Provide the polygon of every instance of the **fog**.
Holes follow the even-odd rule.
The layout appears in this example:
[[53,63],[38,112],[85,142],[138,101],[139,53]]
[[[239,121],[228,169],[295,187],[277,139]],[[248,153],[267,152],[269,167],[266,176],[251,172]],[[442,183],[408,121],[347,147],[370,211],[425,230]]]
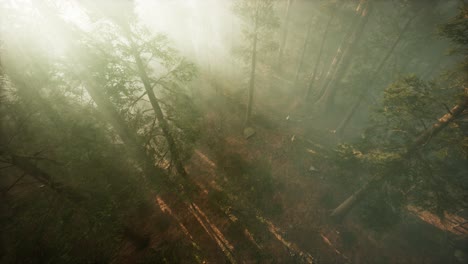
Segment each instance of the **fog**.
[[135,10],[140,20],[156,32],[162,32],[168,35],[178,49],[198,62],[207,62],[212,61],[215,57],[218,61],[229,60],[233,47],[233,42],[240,37],[240,22],[231,12],[231,1],[217,1],[213,0],[201,1],[137,1]]
[[468,263],[467,247],[468,191],[468,2],[461,0],[46,0],[2,0],[0,10],[0,263]]

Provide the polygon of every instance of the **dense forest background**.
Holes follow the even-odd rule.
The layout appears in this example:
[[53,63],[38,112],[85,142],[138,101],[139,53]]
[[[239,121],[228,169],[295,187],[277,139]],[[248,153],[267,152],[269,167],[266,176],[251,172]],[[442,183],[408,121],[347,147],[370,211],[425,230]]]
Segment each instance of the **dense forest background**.
[[4,263],[468,263],[468,26],[468,3],[464,0],[157,0],[0,0],[0,262]]

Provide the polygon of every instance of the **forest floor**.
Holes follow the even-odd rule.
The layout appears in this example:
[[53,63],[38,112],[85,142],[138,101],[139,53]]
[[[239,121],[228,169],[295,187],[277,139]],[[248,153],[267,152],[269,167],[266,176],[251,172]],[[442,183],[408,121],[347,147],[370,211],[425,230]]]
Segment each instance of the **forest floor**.
[[[225,98],[217,98],[205,106],[202,138],[198,144],[186,168],[193,182],[200,191],[189,201],[182,201],[169,192],[155,197],[155,204],[176,223],[162,234],[156,234],[149,248],[152,253],[162,255],[162,259],[186,263],[410,263],[458,263],[454,256],[454,246],[447,246],[447,241],[466,239],[467,233],[462,218],[447,217],[456,220],[450,224],[429,213],[410,208],[403,221],[384,233],[374,232],[361,225],[356,212],[352,213],[341,223],[332,223],[328,217],[330,211],[354,189],[336,183],[332,178],[334,172],[328,158],[336,142],[330,132],[305,125],[303,120],[289,116],[297,107],[298,99],[285,100],[276,98],[276,110],[260,104],[254,117],[256,134],[247,140],[242,137],[242,116],[243,107]],[[138,251],[129,243],[116,259],[116,263],[141,262],[147,251]],[[455,235],[446,235],[457,230]]]

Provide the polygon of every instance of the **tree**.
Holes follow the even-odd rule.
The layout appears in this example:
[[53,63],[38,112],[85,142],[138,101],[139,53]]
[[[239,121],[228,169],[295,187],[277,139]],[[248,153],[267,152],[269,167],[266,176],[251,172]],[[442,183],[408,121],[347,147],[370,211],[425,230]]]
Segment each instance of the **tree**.
[[[383,128],[387,131],[395,131],[393,135],[385,137],[386,142],[382,138],[370,140],[375,144],[378,140],[380,145],[377,149],[367,149],[367,154],[354,150],[352,155],[359,155],[358,159],[368,167],[376,170],[370,180],[332,211],[331,216],[337,219],[342,219],[351,209],[374,189],[389,186],[386,190],[388,195],[398,194],[398,203],[407,198],[400,195],[406,196],[411,192],[416,192],[411,199],[415,203],[440,214],[445,210],[458,209],[457,203],[463,196],[463,189],[460,190],[460,175],[467,172],[462,166],[462,171],[453,171],[450,180],[446,176],[443,182],[441,173],[449,167],[459,168],[466,157],[452,146],[439,145],[429,149],[424,146],[452,122],[463,115],[468,106],[468,91],[466,91],[463,99],[446,114],[441,117],[429,128],[420,133],[416,138],[408,143],[402,152],[395,151],[395,146],[409,140],[395,133],[413,134],[404,125],[415,122],[414,117],[403,120],[394,117],[396,113],[384,112],[387,117],[380,120],[387,122],[387,126],[378,126],[379,131],[372,131],[372,133],[384,133],[379,129]],[[456,126],[443,141],[459,145],[460,139]],[[423,157],[418,151],[423,147],[427,149]],[[348,146],[342,146],[346,157]],[[448,158],[452,161],[448,166],[444,162]],[[415,79],[406,79],[403,83],[415,81]],[[448,152],[442,156],[437,155],[441,152]],[[424,186],[423,182],[432,182],[428,185]],[[408,111],[405,115],[414,115]],[[402,204],[397,204],[398,208]],[[428,175],[432,177],[427,179]],[[451,195],[447,195],[449,191]],[[438,195],[443,193],[446,195]]]
[[305,56],[309,42],[309,39],[312,26],[312,22],[310,21],[309,21],[307,29],[305,36],[304,43],[302,49],[298,66],[295,74],[294,83],[296,85],[298,81],[300,72],[303,67]]
[[317,74],[319,66],[323,53],[323,51],[326,41],[328,35],[330,30],[330,26],[336,14],[336,6],[331,6],[334,10],[328,19],[328,21],[324,29],[323,37],[322,37],[319,48],[317,58],[314,65],[314,69],[309,83],[307,87],[305,98],[305,100],[308,100],[310,95],[311,91],[314,87],[315,82],[317,78]]
[[369,0],[361,0],[356,10],[356,17],[352,25],[344,38],[333,59],[330,68],[325,77],[321,91],[323,91],[317,101],[318,104],[323,104],[327,109],[331,109],[337,88],[338,81],[341,80],[348,69],[355,51],[355,47],[360,40],[369,18],[369,14],[372,9],[372,2]]
[[258,53],[265,49],[271,51],[274,44],[271,39],[271,34],[278,25],[278,20],[274,12],[274,0],[259,0],[253,1],[245,0],[241,0],[235,3],[234,8],[235,14],[239,16],[244,23],[244,28],[243,35],[248,44],[244,47],[240,48],[239,54],[246,62],[249,61],[250,72],[248,88],[248,98],[246,114],[244,124],[245,128],[251,127],[251,118],[253,106],[253,101],[255,86],[255,80],[258,57]]
[[[362,143],[363,151],[350,151],[354,147],[343,146],[342,152],[345,156],[354,156],[361,160],[363,165],[371,169],[371,179],[333,211],[332,216],[341,219],[351,208],[370,194],[371,190],[378,188],[384,191],[379,194],[391,196],[401,205],[410,202],[443,216],[444,210],[456,210],[459,201],[466,197],[466,191],[463,177],[468,171],[466,164],[467,155],[465,127],[458,123],[459,118],[465,116],[468,106],[468,96],[466,70],[467,60],[467,47],[466,32],[468,25],[463,17],[466,16],[467,6],[463,5],[460,9],[460,13],[448,23],[441,27],[441,33],[449,38],[457,46],[459,51],[464,58],[459,68],[452,71],[450,80],[440,80],[446,88],[442,88],[435,83],[427,83],[414,76],[408,77],[396,82],[387,88],[385,92],[383,109],[379,111],[373,121],[373,125],[367,130],[365,139]],[[449,110],[446,106],[453,96],[457,96],[459,103]],[[442,116],[431,127],[425,127],[438,112]]]
[[375,80],[380,73],[383,68],[386,64],[388,60],[393,53],[396,47],[399,43],[403,35],[407,30],[409,26],[414,19],[415,15],[410,18],[407,21],[399,33],[397,38],[392,45],[385,56],[377,67],[373,76],[366,88],[362,91],[357,100],[352,107],[350,111],[348,111],[345,117],[342,121],[338,126],[336,130],[336,133],[341,136],[348,123],[351,119],[354,114],[371,87],[373,87]]
[[[190,152],[189,148],[181,149],[182,145],[188,147],[193,142],[197,127],[189,124],[194,120],[182,120],[186,118],[197,118],[194,106],[184,87],[195,75],[195,66],[176,54],[178,53],[169,47],[167,38],[162,35],[152,35],[141,25],[137,23],[134,14],[128,11],[132,9],[125,4],[116,9],[110,8],[111,3],[103,2],[97,5],[91,2],[86,3],[87,8],[100,15],[114,24],[114,28],[109,28],[105,34],[109,37],[102,42],[115,42],[115,54],[111,54],[115,61],[121,60],[118,66],[129,71],[135,71],[144,90],[143,94],[147,96],[167,144],[168,149],[176,169],[179,174],[187,176],[183,165],[183,152]],[[158,99],[154,90],[158,85],[162,89],[161,94],[162,98]],[[166,72],[161,74],[155,70],[155,65],[162,66]],[[136,65],[134,69],[127,65]],[[176,143],[176,138],[183,139]],[[162,101],[166,107],[161,107]],[[125,41],[119,41],[122,37]],[[133,76],[128,76],[133,79]]]
[[291,6],[293,2],[293,0],[288,0],[286,6],[285,14],[284,16],[283,31],[279,48],[278,59],[277,66],[280,71],[282,68],[284,52],[288,35],[289,29],[289,23],[291,11]]
[[[2,70],[6,71],[2,77],[0,117],[1,126],[0,155],[1,169],[6,171],[8,176],[14,179],[6,192],[14,193],[16,186],[28,177],[44,187],[23,199],[29,210],[25,220],[4,224],[11,237],[24,237],[20,228],[15,227],[18,222],[25,226],[34,225],[36,221],[27,222],[38,214],[52,225],[44,225],[44,230],[62,226],[56,222],[66,217],[90,219],[88,223],[62,237],[50,237],[50,241],[42,242],[57,250],[43,261],[60,262],[61,254],[69,254],[69,245],[59,243],[64,239],[82,241],[82,233],[92,234],[100,232],[94,240],[101,245],[92,249],[102,251],[95,262],[109,262],[106,252],[119,243],[112,239],[123,235],[143,247],[150,241],[143,228],[129,224],[128,215],[148,201],[153,192],[169,189],[182,196],[178,179],[170,179],[162,167],[166,167],[168,149],[164,136],[156,126],[157,120],[146,108],[143,78],[131,64],[136,62],[132,47],[138,48],[140,61],[144,68],[152,86],[157,85],[161,89],[157,95],[164,104],[160,109],[175,140],[184,144],[179,145],[182,159],[190,155],[191,144],[196,138],[197,112],[188,93],[186,84],[195,74],[195,67],[183,59],[170,46],[167,38],[161,35],[151,35],[139,26],[137,32],[132,32],[132,43],[126,41],[121,28],[106,21],[96,22],[95,31],[90,32],[64,21],[47,3],[37,3],[34,7],[34,28],[48,27],[47,34],[44,30],[26,31],[30,25],[25,25],[14,19],[11,27],[2,27]],[[20,252],[23,244],[26,248],[44,238],[44,232],[38,232],[37,238],[25,240],[12,254],[30,256],[29,252]],[[47,204],[47,199],[64,199],[59,206]],[[58,41],[51,42],[49,33],[60,37]],[[83,253],[83,258],[93,259],[88,251]],[[74,227],[65,220],[67,230]],[[112,223],[104,227],[98,226],[108,222]],[[76,262],[86,262],[78,257]],[[57,42],[60,49],[56,54]],[[191,188],[185,185],[184,191]]]
[[[8,251],[1,261],[12,262],[16,261],[25,262],[37,261],[52,262],[62,262],[83,243],[96,246],[78,249],[81,253],[72,260],[76,263],[89,261],[108,262],[112,256],[108,253],[119,245],[108,237],[119,237],[127,222],[126,214],[146,201],[150,188],[147,181],[141,180],[147,176],[133,165],[145,162],[134,157],[115,135],[120,132],[110,128],[108,120],[100,117],[101,112],[89,97],[83,95],[82,83],[71,80],[69,74],[54,54],[49,52],[54,45],[48,41],[42,31],[28,31],[25,25],[13,20],[11,28],[2,28],[2,45],[1,49],[2,75],[0,117],[0,156],[2,183],[10,181],[8,188],[1,191],[6,207],[22,209],[11,215],[12,220],[2,221],[3,230],[9,237]],[[36,14],[34,24],[38,28],[44,27],[44,20]],[[67,241],[77,242],[71,246]],[[100,251],[94,256],[93,250]],[[36,232],[30,233],[31,227]],[[34,254],[39,250],[42,254]]]

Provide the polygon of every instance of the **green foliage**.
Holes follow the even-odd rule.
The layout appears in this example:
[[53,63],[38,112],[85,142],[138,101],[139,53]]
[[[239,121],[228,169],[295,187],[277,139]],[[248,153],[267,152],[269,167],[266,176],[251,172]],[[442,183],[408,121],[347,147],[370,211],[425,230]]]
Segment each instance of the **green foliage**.
[[[260,60],[265,60],[274,51],[278,49],[278,44],[274,41],[273,36],[275,31],[279,26],[279,20],[275,13],[275,0],[260,0],[256,1],[244,0],[236,0],[233,5],[233,12],[242,20],[243,24],[242,34],[244,38],[243,42],[248,44],[237,46],[234,50],[234,55],[242,60],[245,64],[249,64],[252,56],[253,39],[257,37],[257,53]],[[255,24],[257,27],[255,30]]]
[[468,4],[464,3],[459,8],[459,13],[447,23],[440,27],[440,34],[452,40],[455,44],[460,45],[466,50],[468,43]]
[[[421,147],[421,151],[402,158],[401,154],[405,153],[409,144],[414,141],[421,132],[432,126],[442,115],[446,114],[460,95],[460,88],[466,84],[466,72],[462,68],[452,70],[436,82],[426,82],[414,75],[404,76],[387,87],[384,92],[382,107],[372,112],[371,121],[362,138],[354,145],[344,145],[340,147],[337,153],[341,160],[339,164],[344,169],[348,169],[352,166],[367,170],[371,175],[384,177],[385,183],[362,208],[363,221],[376,230],[395,223],[399,214],[398,210],[409,203],[437,213],[442,216],[444,210],[455,211],[466,196],[466,181],[459,176],[468,173],[466,165],[466,155],[460,145],[465,139],[462,126],[456,122],[448,127]],[[451,39],[458,45],[464,45],[464,12],[462,7],[462,12],[450,22],[441,27],[441,33]]]
[[464,94],[462,89],[467,87],[468,81],[468,60],[468,4],[462,2],[462,6],[459,7],[459,13],[448,22],[440,26],[439,30],[439,34],[451,40],[454,45],[454,47],[451,52],[451,55],[459,55],[461,59],[457,65],[456,68],[448,72],[443,76],[445,81],[450,85],[454,86],[460,90],[460,94]]
[[341,167],[346,170],[358,168],[367,171],[374,176],[381,176],[385,178],[385,185],[364,209],[370,211],[363,214],[365,222],[376,217],[375,223],[369,222],[370,226],[376,229],[377,222],[386,220],[373,214],[381,214],[389,219],[396,217],[403,201],[416,205],[440,214],[443,210],[452,211],[458,209],[458,201],[463,200],[464,187],[467,183],[458,176],[468,172],[466,166],[461,165],[466,161],[462,150],[458,147],[464,136],[457,124],[448,127],[424,145],[422,150],[412,156],[402,156],[406,151],[407,146],[416,139],[419,134],[437,121],[436,117],[443,116],[446,112],[442,102],[447,101],[455,96],[448,96],[448,91],[441,89],[434,83],[427,83],[414,76],[408,76],[391,84],[385,91],[382,109],[374,112],[371,121],[362,138],[354,145],[342,145],[337,151]]
[[169,158],[167,141],[164,134],[160,131],[160,127],[151,106],[146,99],[144,86],[136,64],[134,54],[136,51],[141,60],[151,85],[159,103],[176,143],[182,162],[190,157],[193,145],[198,138],[199,132],[198,122],[200,115],[192,99],[189,83],[195,78],[197,71],[195,65],[189,62],[179,55],[177,51],[171,47],[171,43],[164,34],[152,34],[143,26],[130,20],[120,21],[104,16],[99,22],[94,32],[83,39],[84,49],[94,58],[88,66],[95,75],[94,81],[101,84],[106,94],[111,100],[113,104],[130,126],[132,130],[137,132],[148,151],[157,160]]
[[429,127],[435,122],[437,118],[447,112],[448,104],[452,104],[454,91],[441,88],[437,84],[425,82],[413,75],[413,76],[404,77],[385,88],[382,108],[375,111],[371,117],[371,124],[366,131],[365,141],[370,145],[379,145],[387,150],[402,151],[403,148],[417,137],[421,132]]
[[362,153],[356,149],[353,145],[347,144],[340,144],[335,151],[335,159],[340,162],[339,165],[343,167],[346,167],[351,169],[355,168],[356,165],[359,164],[359,159],[361,155],[362,157]]
[[241,18],[245,23],[251,27],[254,25],[256,20],[258,21],[258,29],[265,29],[269,30],[279,26],[278,18],[274,14],[274,0],[267,0],[249,1],[241,0],[234,3],[233,8],[233,12]]
[[[128,159],[122,146],[112,141],[106,124],[102,122],[94,109],[85,104],[77,104],[73,95],[67,96],[54,91],[50,91],[49,87],[60,88],[55,80],[49,76],[40,76],[44,81],[43,87],[34,87],[34,74],[29,75],[30,81],[17,83],[16,80],[29,80],[16,71],[17,77],[7,84],[9,93],[3,93],[1,108],[2,138],[0,145],[2,152],[2,160],[8,159],[11,154],[27,156],[39,167],[52,177],[53,181],[77,190],[87,198],[78,204],[68,201],[67,196],[53,191],[47,184],[38,184],[31,175],[25,175],[24,182],[34,182],[21,188],[14,187],[5,197],[12,212],[11,219],[3,225],[7,236],[15,239],[9,241],[13,247],[5,259],[17,258],[16,262],[27,262],[40,257],[45,262],[59,262],[80,263],[92,260],[99,262],[107,262],[112,256],[114,248],[118,246],[119,230],[123,212],[132,208],[140,201],[146,199],[146,188],[139,179],[139,176]],[[18,178],[21,174],[14,167],[1,172]],[[4,64],[11,71],[10,64]],[[37,96],[32,101],[32,94]],[[71,87],[61,87],[65,90]]]
[[[2,74],[0,113],[0,166],[8,165],[14,155],[23,156],[52,179],[37,183],[37,175],[26,174],[11,190],[2,194],[7,202],[6,209],[12,212],[9,220],[2,219],[3,230],[9,239],[3,260],[7,262],[29,262],[33,261],[59,263],[110,262],[121,243],[123,227],[136,207],[147,200],[153,187],[147,181],[141,166],[143,161],[137,160],[123,143],[111,121],[107,119],[93,96],[88,93],[90,87],[97,89],[111,103],[105,107],[113,109],[132,133],[138,136],[137,142],[157,159],[167,148],[146,102],[135,100],[143,94],[144,89],[135,68],[130,46],[119,26],[111,21],[98,20],[94,31],[85,34],[73,26],[63,25],[73,38],[64,56],[51,56],[47,46],[34,45],[41,36],[24,34],[20,24],[17,28],[21,34],[8,34],[1,48]],[[189,83],[196,74],[196,67],[184,59],[174,50],[165,36],[151,34],[142,27],[135,25],[133,32],[134,41],[138,48],[170,126],[171,131],[178,142],[184,158],[188,158],[198,135],[197,121],[199,114],[190,96]],[[2,170],[2,185],[8,186],[23,174],[21,167],[13,166]],[[84,198],[78,202],[69,200],[67,192],[72,190]],[[163,259],[178,259],[163,253]]]

